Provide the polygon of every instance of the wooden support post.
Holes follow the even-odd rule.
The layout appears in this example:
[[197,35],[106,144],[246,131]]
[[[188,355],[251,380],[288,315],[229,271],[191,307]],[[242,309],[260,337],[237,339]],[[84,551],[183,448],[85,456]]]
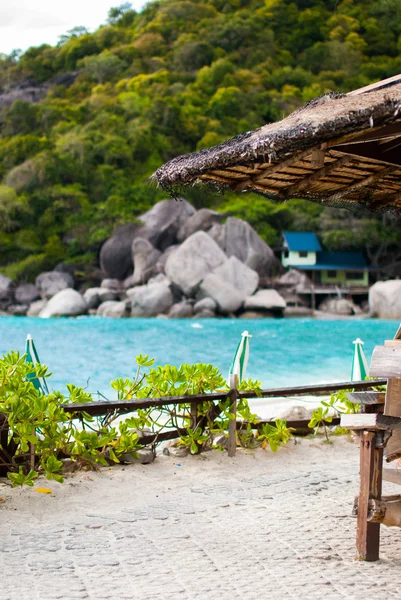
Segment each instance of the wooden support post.
[[238,393],[238,375],[230,375],[230,389],[231,387],[230,396],[231,405],[230,408],[230,414],[235,417],[229,420],[229,427],[228,450],[228,456],[231,457],[235,456],[236,452],[236,437],[237,433],[236,412]]
[[369,500],[373,499],[380,500],[382,491],[382,480],[383,448],[376,447],[377,437],[380,433],[368,431],[362,431],[360,435],[360,490],[358,508],[357,541],[357,550],[359,559],[369,561],[375,561],[379,559],[380,532],[380,523],[368,522],[369,506]]
[[16,448],[16,443],[12,438],[10,442],[8,441],[9,434],[8,418],[2,413],[0,413],[0,477],[5,477],[7,474],[11,465],[10,465],[12,458],[15,454]]
[[36,445],[30,442],[29,443],[29,453],[30,463],[30,467],[32,470],[35,469],[35,449]]
[[198,415],[197,404],[196,402],[192,402],[190,406],[191,406],[191,410],[190,415],[191,418],[190,423],[191,428],[195,431],[198,425]]

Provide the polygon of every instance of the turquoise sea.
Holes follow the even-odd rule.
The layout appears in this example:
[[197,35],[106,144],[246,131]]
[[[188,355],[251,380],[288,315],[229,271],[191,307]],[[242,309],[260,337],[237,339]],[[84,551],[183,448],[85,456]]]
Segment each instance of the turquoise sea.
[[364,349],[369,362],[373,347],[394,336],[398,326],[397,321],[365,320],[265,319],[257,320],[220,319],[200,320],[132,319],[113,319],[90,317],[71,319],[47,319],[16,317],[0,317],[0,355],[13,349],[24,353],[26,333],[32,334],[41,361],[48,366],[53,374],[49,381],[50,388],[64,390],[65,382],[87,387],[90,392],[100,391],[111,400],[115,397],[108,383],[115,378],[132,376],[135,366],[135,356],[141,353],[155,358],[157,364],[172,363],[178,365],[185,362],[208,362],[217,365],[226,375],[242,332],[247,329],[252,336],[247,376],[261,380],[264,387],[277,387],[349,380],[353,351],[353,340],[359,337],[365,342]]

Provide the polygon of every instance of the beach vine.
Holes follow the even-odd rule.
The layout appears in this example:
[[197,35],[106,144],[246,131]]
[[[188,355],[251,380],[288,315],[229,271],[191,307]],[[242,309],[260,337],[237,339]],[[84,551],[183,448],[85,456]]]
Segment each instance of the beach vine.
[[[178,367],[172,365],[154,366],[154,360],[140,354],[136,359],[136,369],[133,378],[119,378],[111,382],[111,388],[119,401],[139,400],[149,398],[169,398],[175,396],[189,397],[187,402],[138,409],[127,417],[122,410],[113,409],[100,417],[94,417],[81,408],[75,413],[65,409],[66,404],[94,403],[96,396],[81,387],[68,383],[66,395],[56,390],[46,394],[34,384],[41,378],[49,378],[50,374],[46,366],[27,363],[26,356],[12,351],[0,359],[0,468],[7,471],[7,476],[13,486],[24,485],[32,486],[39,475],[44,474],[47,479],[62,483],[66,470],[83,469],[94,469],[123,461],[126,455],[137,456],[137,452],[147,443],[154,450],[169,429],[179,433],[178,443],[188,448],[193,455],[208,447],[222,449],[232,415],[230,411],[231,403],[227,395],[229,388],[218,368],[209,364],[185,364]],[[251,412],[248,402],[242,398],[237,402],[237,415],[242,422],[236,438],[242,447],[254,447],[259,442],[275,451],[291,437],[291,432],[282,421],[269,428],[263,427],[258,435],[251,430],[258,422],[257,416]],[[222,394],[222,400],[197,402],[195,414],[191,396],[218,392]],[[240,383],[239,391],[251,391],[260,396],[260,382],[249,379]]]

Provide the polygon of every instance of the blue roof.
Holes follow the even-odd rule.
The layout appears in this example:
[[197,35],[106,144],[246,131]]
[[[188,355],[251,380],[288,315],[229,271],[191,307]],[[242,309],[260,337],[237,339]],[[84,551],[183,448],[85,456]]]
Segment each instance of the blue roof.
[[315,233],[311,232],[283,232],[283,236],[286,244],[290,251],[311,251],[318,252],[322,250],[320,243]]
[[298,269],[317,270],[361,270],[370,269],[362,252],[330,252],[322,251],[317,254],[317,263],[314,265],[297,266]]

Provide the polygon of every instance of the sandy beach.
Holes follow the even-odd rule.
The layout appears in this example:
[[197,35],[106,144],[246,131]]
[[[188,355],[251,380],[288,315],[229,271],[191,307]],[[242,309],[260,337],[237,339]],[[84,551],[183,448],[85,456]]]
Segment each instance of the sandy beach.
[[193,457],[177,458],[160,454],[153,464],[120,466],[95,472],[82,472],[69,476],[63,485],[41,479],[35,487],[51,487],[52,495],[39,493],[32,488],[12,489],[4,482],[0,483],[2,526],[0,549],[2,572],[1,600],[88,598],[92,600],[137,599],[260,599],[268,595],[277,599],[306,597],[331,599],[340,598],[365,599],[380,594],[388,598],[399,597],[401,554],[398,530],[382,528],[381,560],[377,564],[355,561],[355,519],[350,516],[353,498],[358,488],[358,449],[348,438],[337,438],[330,446],[317,439],[304,439],[273,454],[269,451],[239,451],[234,459],[216,451]]

